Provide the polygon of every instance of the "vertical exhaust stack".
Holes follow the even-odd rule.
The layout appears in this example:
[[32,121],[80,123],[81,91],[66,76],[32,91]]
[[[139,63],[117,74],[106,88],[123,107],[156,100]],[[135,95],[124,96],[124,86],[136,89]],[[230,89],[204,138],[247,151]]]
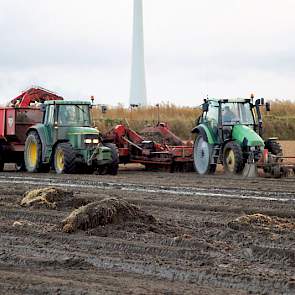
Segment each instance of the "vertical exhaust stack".
[[144,49],[143,19],[143,7],[142,0],[134,0],[134,5],[133,28],[133,37],[132,60],[131,80],[130,93],[130,105],[147,106],[147,99],[145,77]]

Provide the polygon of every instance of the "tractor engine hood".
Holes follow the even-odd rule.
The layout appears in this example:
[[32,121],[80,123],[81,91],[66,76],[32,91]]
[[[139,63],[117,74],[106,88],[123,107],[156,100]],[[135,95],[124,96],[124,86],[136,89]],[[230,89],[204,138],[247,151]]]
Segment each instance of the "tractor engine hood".
[[236,140],[242,144],[246,138],[247,146],[251,147],[254,146],[264,146],[264,140],[251,128],[245,125],[235,125],[233,128],[232,133],[232,137],[235,141]]
[[89,127],[72,127],[68,129],[68,135],[99,135],[99,131],[97,129]]

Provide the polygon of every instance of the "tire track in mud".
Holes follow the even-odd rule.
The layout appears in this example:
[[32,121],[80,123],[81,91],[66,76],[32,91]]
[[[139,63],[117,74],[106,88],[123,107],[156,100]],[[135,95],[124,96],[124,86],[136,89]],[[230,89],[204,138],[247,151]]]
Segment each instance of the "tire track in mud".
[[[85,287],[94,288],[101,276],[91,277],[90,273],[116,274],[130,277],[128,288],[133,288],[133,278],[141,278],[143,287],[149,282],[162,282],[165,286],[158,293],[174,294],[166,289],[172,285],[179,286],[186,285],[189,294],[198,292],[198,286],[209,286],[213,289],[210,294],[220,294],[220,290],[227,289],[223,294],[235,294],[241,291],[263,294],[295,294],[295,279],[294,274],[295,254],[294,233],[289,230],[246,226],[237,229],[228,227],[228,222],[246,212],[266,212],[287,217],[289,222],[294,222],[294,207],[293,198],[293,194],[289,192],[261,192],[257,190],[241,190],[241,194],[250,197],[242,200],[238,188],[221,189],[193,187],[193,183],[185,187],[154,184],[147,185],[107,181],[83,180],[42,175],[42,178],[28,176],[22,177],[0,177],[1,188],[0,219],[0,275],[2,269],[10,270],[14,274],[29,269],[34,273],[46,273],[52,276],[59,272],[59,281],[54,290],[60,289],[66,294],[78,294],[80,290],[63,287],[69,278],[68,273],[76,271],[81,273]],[[112,225],[86,231],[80,231],[70,235],[62,233],[58,223],[70,212],[65,209],[58,211],[44,208],[36,209],[26,209],[17,205],[23,191],[25,182],[30,189],[36,186],[50,185],[71,188],[81,197],[95,200],[103,198],[106,193],[118,195],[141,206],[159,219],[159,227],[154,229],[144,224]],[[34,288],[33,294],[50,287],[45,278],[27,277],[22,279],[29,288]],[[12,227],[13,222],[19,220],[29,220],[33,225]],[[14,282],[5,282],[3,294],[12,289]],[[110,281],[101,281],[102,291],[109,286]],[[122,290],[119,283],[112,293]],[[142,293],[150,293],[150,287]],[[231,194],[228,199],[222,194]],[[261,197],[273,198],[266,201]],[[12,183],[17,184],[11,190]]]
[[[232,266],[229,268],[225,265],[211,265],[206,262],[204,267],[199,269],[190,261],[179,264],[174,260],[168,261],[164,264],[158,259],[156,262],[152,257],[157,253],[146,253],[145,259],[139,260],[143,256],[136,257],[138,253],[134,253],[134,248],[126,248],[124,259],[118,255],[114,255],[119,249],[115,247],[104,249],[104,253],[96,253],[84,251],[80,249],[73,248],[70,255],[64,250],[55,248],[51,250],[50,247],[44,248],[39,247],[35,249],[30,247],[13,245],[7,254],[0,249],[0,265],[11,266],[17,265],[26,268],[31,268],[54,269],[58,267],[67,268],[85,268],[94,267],[100,270],[110,270],[118,272],[132,273],[174,281],[178,281],[202,284],[206,283],[216,287],[222,287],[234,289],[241,289],[249,291],[262,293],[270,290],[287,294],[291,294],[295,289],[295,285],[290,281],[287,275],[280,274],[266,268],[257,269],[255,268],[242,270]],[[109,251],[114,251],[112,256]],[[205,262],[208,257],[203,257]],[[125,256],[129,253],[130,258]],[[198,261],[198,256],[194,258]],[[100,248],[105,245],[99,245]],[[13,251],[13,254],[8,253]],[[185,266],[188,262],[188,267]]]
[[192,187],[180,187],[152,185],[144,185],[129,183],[120,183],[96,181],[80,181],[72,179],[67,180],[54,178],[23,177],[9,176],[0,176],[0,183],[6,184],[10,183],[32,185],[40,185],[55,186],[73,188],[96,188],[106,190],[113,190],[130,191],[145,193],[170,194],[173,195],[198,196],[216,198],[245,199],[272,201],[287,202],[295,203],[295,198],[294,193],[286,192],[274,192],[276,191],[269,192],[253,190],[235,189],[198,188]]

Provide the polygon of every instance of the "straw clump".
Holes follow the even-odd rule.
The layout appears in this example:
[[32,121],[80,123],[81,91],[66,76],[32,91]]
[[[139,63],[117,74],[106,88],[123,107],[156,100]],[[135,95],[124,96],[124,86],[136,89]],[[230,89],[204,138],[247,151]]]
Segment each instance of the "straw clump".
[[279,229],[283,230],[286,229],[290,230],[295,229],[295,223],[291,222],[287,219],[286,218],[272,217],[262,214],[258,213],[250,215],[243,215],[228,223],[229,227],[233,228],[234,229],[238,229],[242,227],[252,226],[253,227],[261,227],[267,229],[272,228]]
[[103,226],[109,224],[117,224],[136,220],[144,222],[155,223],[155,218],[151,215],[147,214],[137,206],[129,203],[123,199],[113,198],[107,198],[100,201],[94,202],[87,205],[79,208],[73,211],[67,218],[62,221],[63,231],[69,233],[74,232],[79,229],[85,230],[90,228],[94,228],[98,226]]
[[73,199],[73,192],[55,188],[51,187],[47,187],[49,188],[38,189],[32,190],[25,193],[23,198],[20,203],[21,206],[26,207],[46,207],[52,209],[56,209],[59,207],[63,207],[72,203]]

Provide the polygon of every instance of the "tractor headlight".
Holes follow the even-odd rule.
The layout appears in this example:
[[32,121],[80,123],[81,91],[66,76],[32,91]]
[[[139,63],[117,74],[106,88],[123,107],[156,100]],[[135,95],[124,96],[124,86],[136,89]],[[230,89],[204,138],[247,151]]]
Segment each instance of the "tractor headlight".
[[93,139],[92,143],[93,141],[93,144],[98,144],[99,143],[99,139]]
[[86,139],[83,141],[87,144],[91,144],[92,143],[92,139]]

